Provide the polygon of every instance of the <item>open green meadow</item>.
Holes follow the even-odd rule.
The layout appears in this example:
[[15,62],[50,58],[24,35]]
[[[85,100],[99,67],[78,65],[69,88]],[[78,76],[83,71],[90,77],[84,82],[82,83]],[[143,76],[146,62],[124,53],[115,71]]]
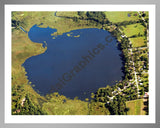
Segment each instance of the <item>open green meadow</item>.
[[144,26],[139,23],[135,24],[133,24],[125,26],[120,27],[124,30],[122,30],[127,37],[131,37],[132,36],[140,34],[138,35],[144,35],[144,30],[145,30]]
[[[145,27],[140,23],[134,23],[136,24],[122,25],[120,28],[121,31],[129,38],[132,43],[133,47],[142,47],[147,45],[144,43],[146,40],[144,36],[144,33],[146,29],[146,27]],[[115,23],[127,21],[137,21],[141,19],[139,16],[138,12],[122,11],[124,12],[111,11],[107,11],[109,12],[105,12],[106,16],[110,22]],[[145,12],[146,17],[145,18],[145,19],[148,18],[148,12]]]
[[146,47],[147,46],[146,43],[143,42],[145,41],[144,37],[138,37],[134,38],[130,38],[131,43],[132,41],[133,47],[144,47],[142,46]]
[[[108,11],[104,13],[106,14],[106,16],[110,22],[116,23],[119,22],[128,21],[132,21],[130,20],[134,21],[139,19],[138,12],[122,11],[124,12],[118,11]],[[127,15],[130,14],[130,17]]]
[[[79,20],[78,22],[74,22],[73,19],[57,17],[55,16],[55,12],[13,12],[12,19],[18,20],[18,21],[22,22],[22,26],[26,31],[30,31],[29,30],[32,26],[36,24],[38,25],[42,23],[41,27],[48,27],[54,28],[58,30],[58,34],[62,34],[63,33],[68,32],[74,29],[87,28],[94,28],[101,27],[94,24],[89,24],[89,21],[85,20]],[[57,15],[60,16],[73,16],[71,17],[77,16],[76,12],[57,12]],[[23,32],[20,29],[18,30],[21,32]]]
[[133,47],[144,47],[148,45],[144,42],[146,42],[146,39],[144,35],[146,29],[141,23],[137,23],[135,24],[128,25],[124,26],[121,26],[121,32],[122,30],[124,34],[128,37],[131,42]]
[[72,17],[79,17],[79,14],[78,16],[77,11],[70,11],[72,12],[68,11],[69,12],[63,11],[58,11],[56,15],[59,16]]

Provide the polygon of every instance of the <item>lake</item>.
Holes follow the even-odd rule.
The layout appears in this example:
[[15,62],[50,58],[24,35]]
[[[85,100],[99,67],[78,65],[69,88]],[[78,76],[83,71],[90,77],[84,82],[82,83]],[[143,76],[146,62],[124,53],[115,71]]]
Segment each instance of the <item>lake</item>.
[[123,75],[121,68],[122,68],[122,61],[119,56],[121,51],[117,49],[117,42],[116,38],[112,37],[108,31],[102,29],[92,28],[81,29],[73,30],[69,32],[57,36],[52,34],[58,31],[49,27],[43,28],[37,25],[33,25],[30,29],[28,33],[28,37],[32,42],[41,43],[43,44],[43,47],[47,47],[47,50],[43,53],[39,55],[33,56],[27,59],[23,64],[23,65],[27,73],[28,80],[36,87],[33,87],[36,91],[42,95],[46,95],[46,94],[54,92],[58,92],[63,95],[69,98],[74,99],[75,96],[82,100],[86,98],[90,98],[90,94],[95,91],[99,88],[107,85],[111,85],[115,84],[115,81],[121,80]]

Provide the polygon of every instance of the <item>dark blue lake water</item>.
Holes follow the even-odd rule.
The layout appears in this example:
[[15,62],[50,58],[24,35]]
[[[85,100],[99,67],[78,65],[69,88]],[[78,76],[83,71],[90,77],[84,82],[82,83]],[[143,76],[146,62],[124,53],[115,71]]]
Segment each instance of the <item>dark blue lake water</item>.
[[95,91],[99,88],[108,85],[114,85],[116,80],[121,80],[123,75],[121,70],[122,62],[119,55],[122,52],[117,49],[117,40],[111,36],[111,35],[108,31],[101,29],[94,28],[82,29],[75,30],[65,33],[63,35],[53,36],[50,35],[58,30],[49,28],[41,28],[35,24],[28,33],[28,37],[29,37],[31,41],[38,43],[43,43],[43,47],[47,47],[47,50],[42,54],[28,58],[23,65],[27,73],[28,78],[30,82],[35,85],[34,89],[39,91],[40,94],[45,95],[45,94],[58,91],[60,95],[61,94],[72,99],[77,96],[82,100],[86,98],[90,98],[90,94]]

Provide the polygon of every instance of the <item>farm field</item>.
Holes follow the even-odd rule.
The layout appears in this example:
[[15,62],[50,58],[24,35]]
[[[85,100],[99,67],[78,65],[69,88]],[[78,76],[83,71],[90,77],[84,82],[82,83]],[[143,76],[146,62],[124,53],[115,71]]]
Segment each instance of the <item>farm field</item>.
[[129,112],[128,110],[127,115],[145,115],[145,111],[143,110],[144,106],[143,103],[143,99],[137,99],[139,100],[128,101],[127,100],[126,105],[129,109]]
[[[145,41],[146,41],[145,36],[145,32],[146,28],[140,23],[133,23],[135,24],[123,25],[121,26],[120,29],[124,34],[125,35],[127,36],[132,43],[133,47],[141,47],[146,46]],[[119,12],[107,11],[109,12],[105,12],[106,16],[110,22],[115,23],[115,24],[120,22],[129,21],[136,21],[140,19],[138,12],[131,12],[127,11],[123,12]],[[145,13],[146,17],[148,17],[148,13],[146,11]]]
[[147,46],[144,42],[144,40],[145,42],[144,37],[138,37],[134,38],[129,38],[133,45],[133,47],[143,47]]

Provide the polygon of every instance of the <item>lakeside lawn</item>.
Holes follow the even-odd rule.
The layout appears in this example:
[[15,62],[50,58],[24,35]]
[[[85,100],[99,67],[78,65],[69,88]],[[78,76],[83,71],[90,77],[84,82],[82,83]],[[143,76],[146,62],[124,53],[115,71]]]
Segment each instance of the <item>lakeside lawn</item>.
[[144,47],[148,45],[144,43],[144,37],[137,37],[135,38],[129,38],[133,45],[133,47]]
[[127,115],[145,115],[145,111],[142,109],[144,108],[143,99],[136,99],[138,100],[128,101],[126,103],[127,108],[129,108],[129,112],[128,110]]
[[110,22],[117,23],[118,22],[129,21],[134,20],[132,21],[137,20],[139,19],[139,17],[138,12],[123,11],[122,12],[120,11],[107,11],[105,12],[106,16]]

